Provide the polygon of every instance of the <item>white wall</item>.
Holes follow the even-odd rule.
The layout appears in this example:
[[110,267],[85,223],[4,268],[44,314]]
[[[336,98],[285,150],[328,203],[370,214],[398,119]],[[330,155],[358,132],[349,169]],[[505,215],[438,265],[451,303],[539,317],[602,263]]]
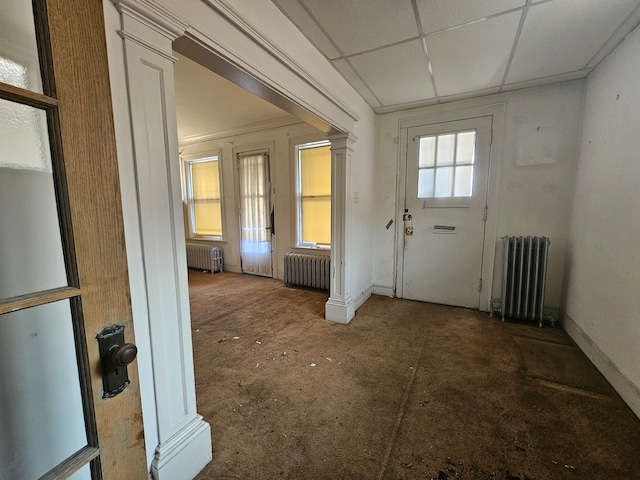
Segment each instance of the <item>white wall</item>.
[[376,138],[375,134],[377,119],[373,111],[366,106],[362,106],[360,120],[356,122],[354,132],[357,140],[354,146],[354,152],[351,162],[350,184],[347,188],[351,196],[346,200],[351,203],[351,225],[346,227],[352,228],[349,250],[347,252],[347,259],[350,263],[351,273],[351,292],[357,304],[361,303],[369,297],[373,290],[374,259],[373,245],[375,241],[376,197],[377,192],[376,183]]
[[[546,304],[555,311],[560,305],[565,249],[569,223],[584,85],[583,80],[483,97],[417,109],[380,115],[378,126],[378,158],[376,170],[376,200],[375,289],[381,293],[393,291],[395,278],[394,240],[398,221],[396,217],[397,175],[400,150],[397,138],[400,134],[399,124],[401,120],[501,103],[506,105],[501,159],[499,163],[493,158],[491,168],[498,168],[498,200],[495,265],[501,266],[501,237],[507,235],[545,235],[551,238]],[[494,269],[492,298],[498,297],[501,283],[501,267]],[[391,218],[395,223],[388,231],[385,226]]]
[[626,39],[588,78],[581,139],[566,266],[565,327],[623,396],[636,413],[640,415],[640,212],[640,93],[637,80],[640,76],[640,29],[636,28]]

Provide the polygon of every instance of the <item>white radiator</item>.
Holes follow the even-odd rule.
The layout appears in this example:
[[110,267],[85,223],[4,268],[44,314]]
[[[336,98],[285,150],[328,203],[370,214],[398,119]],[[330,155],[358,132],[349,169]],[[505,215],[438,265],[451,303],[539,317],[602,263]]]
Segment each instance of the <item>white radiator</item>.
[[547,237],[512,237],[503,238],[504,245],[501,312],[503,322],[506,317],[521,319],[536,320],[542,326],[544,311],[545,289],[548,253],[550,242]]
[[222,251],[221,247],[209,245],[192,243],[187,243],[186,246],[187,266],[193,268],[210,271],[212,273],[223,271],[223,264]]
[[302,253],[287,253],[284,258],[284,282],[285,286],[301,286],[325,290],[329,290],[330,286],[330,257],[321,255]]

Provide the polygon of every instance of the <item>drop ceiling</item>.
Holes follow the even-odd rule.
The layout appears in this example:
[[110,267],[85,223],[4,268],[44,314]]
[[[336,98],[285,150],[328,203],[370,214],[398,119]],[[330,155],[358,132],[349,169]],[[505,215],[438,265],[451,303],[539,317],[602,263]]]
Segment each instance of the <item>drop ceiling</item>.
[[640,0],[272,0],[280,9],[378,113],[586,77],[640,22]]

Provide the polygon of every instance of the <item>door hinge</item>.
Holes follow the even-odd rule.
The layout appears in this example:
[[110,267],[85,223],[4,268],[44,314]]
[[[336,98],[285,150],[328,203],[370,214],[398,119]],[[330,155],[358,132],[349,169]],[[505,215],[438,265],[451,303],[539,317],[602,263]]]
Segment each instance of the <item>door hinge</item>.
[[478,292],[482,292],[483,284],[483,280],[481,277],[479,280]]
[[487,221],[488,213],[488,207],[486,204],[483,211],[483,221],[485,222]]
[[489,133],[489,145],[492,145],[493,139],[493,129],[491,129]]

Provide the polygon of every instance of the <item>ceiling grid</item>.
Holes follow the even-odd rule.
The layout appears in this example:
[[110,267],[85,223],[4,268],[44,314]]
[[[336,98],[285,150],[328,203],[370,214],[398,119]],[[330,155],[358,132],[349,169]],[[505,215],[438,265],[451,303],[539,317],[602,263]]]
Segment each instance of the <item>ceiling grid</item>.
[[584,77],[640,23],[640,0],[272,0],[378,113],[501,91],[505,91]]

